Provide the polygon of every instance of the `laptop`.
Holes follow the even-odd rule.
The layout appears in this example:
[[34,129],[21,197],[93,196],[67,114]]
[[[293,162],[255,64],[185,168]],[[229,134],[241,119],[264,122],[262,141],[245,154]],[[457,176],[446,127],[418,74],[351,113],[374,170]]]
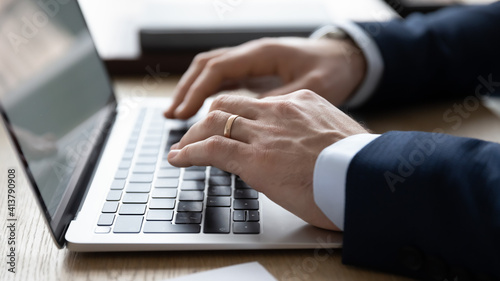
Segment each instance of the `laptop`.
[[72,251],[142,251],[256,249],[325,248],[341,248],[342,234],[313,227],[271,201],[264,195],[252,189],[237,176],[213,167],[176,168],[165,159],[171,145],[179,140],[193,122],[202,117],[207,105],[195,118],[185,121],[164,119],[161,112],[170,104],[169,98],[149,98],[145,95],[163,76],[154,65],[142,80],[142,84],[132,89],[131,97],[117,101],[107,73],[96,51],[77,2],[50,0],[13,0],[0,3],[0,99],[2,119],[56,244]]

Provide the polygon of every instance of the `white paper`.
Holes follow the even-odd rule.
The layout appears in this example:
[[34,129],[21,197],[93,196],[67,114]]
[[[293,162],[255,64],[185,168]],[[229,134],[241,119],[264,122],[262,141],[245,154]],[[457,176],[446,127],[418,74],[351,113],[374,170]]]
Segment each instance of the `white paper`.
[[257,262],[251,262],[242,264],[230,266],[194,274],[173,279],[169,279],[169,281],[197,281],[201,280],[206,281],[232,281],[236,280],[241,281],[253,281],[257,280],[262,281],[277,281],[262,265]]

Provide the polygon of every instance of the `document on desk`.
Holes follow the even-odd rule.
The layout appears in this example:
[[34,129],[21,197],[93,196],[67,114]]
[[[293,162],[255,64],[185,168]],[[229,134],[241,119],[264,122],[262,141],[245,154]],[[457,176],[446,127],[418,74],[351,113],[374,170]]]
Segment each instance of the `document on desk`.
[[232,281],[236,280],[241,281],[252,281],[256,280],[263,281],[277,281],[262,265],[257,262],[251,262],[242,264],[230,266],[194,274],[177,278],[172,279],[168,279],[168,281],[197,281],[201,280],[208,281]]

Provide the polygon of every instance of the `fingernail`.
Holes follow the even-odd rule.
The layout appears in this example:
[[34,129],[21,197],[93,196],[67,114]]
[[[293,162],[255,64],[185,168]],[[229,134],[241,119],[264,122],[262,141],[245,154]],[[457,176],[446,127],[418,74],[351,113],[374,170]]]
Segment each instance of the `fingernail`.
[[176,143],[171,146],[171,150],[177,150],[178,146],[179,148],[179,143]]
[[171,159],[176,157],[180,151],[181,150],[172,149],[174,150],[170,150],[170,152],[168,154],[168,158],[170,158]]

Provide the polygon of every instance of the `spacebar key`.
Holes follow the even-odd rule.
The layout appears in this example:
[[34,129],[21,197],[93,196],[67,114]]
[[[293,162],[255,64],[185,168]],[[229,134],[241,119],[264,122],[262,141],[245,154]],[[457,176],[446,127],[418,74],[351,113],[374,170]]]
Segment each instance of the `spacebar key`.
[[201,228],[199,224],[173,224],[168,221],[146,221],[144,225],[143,232],[146,233],[199,233]]
[[230,222],[231,212],[230,208],[214,207],[207,207],[206,210],[203,233],[229,233],[230,229]]

